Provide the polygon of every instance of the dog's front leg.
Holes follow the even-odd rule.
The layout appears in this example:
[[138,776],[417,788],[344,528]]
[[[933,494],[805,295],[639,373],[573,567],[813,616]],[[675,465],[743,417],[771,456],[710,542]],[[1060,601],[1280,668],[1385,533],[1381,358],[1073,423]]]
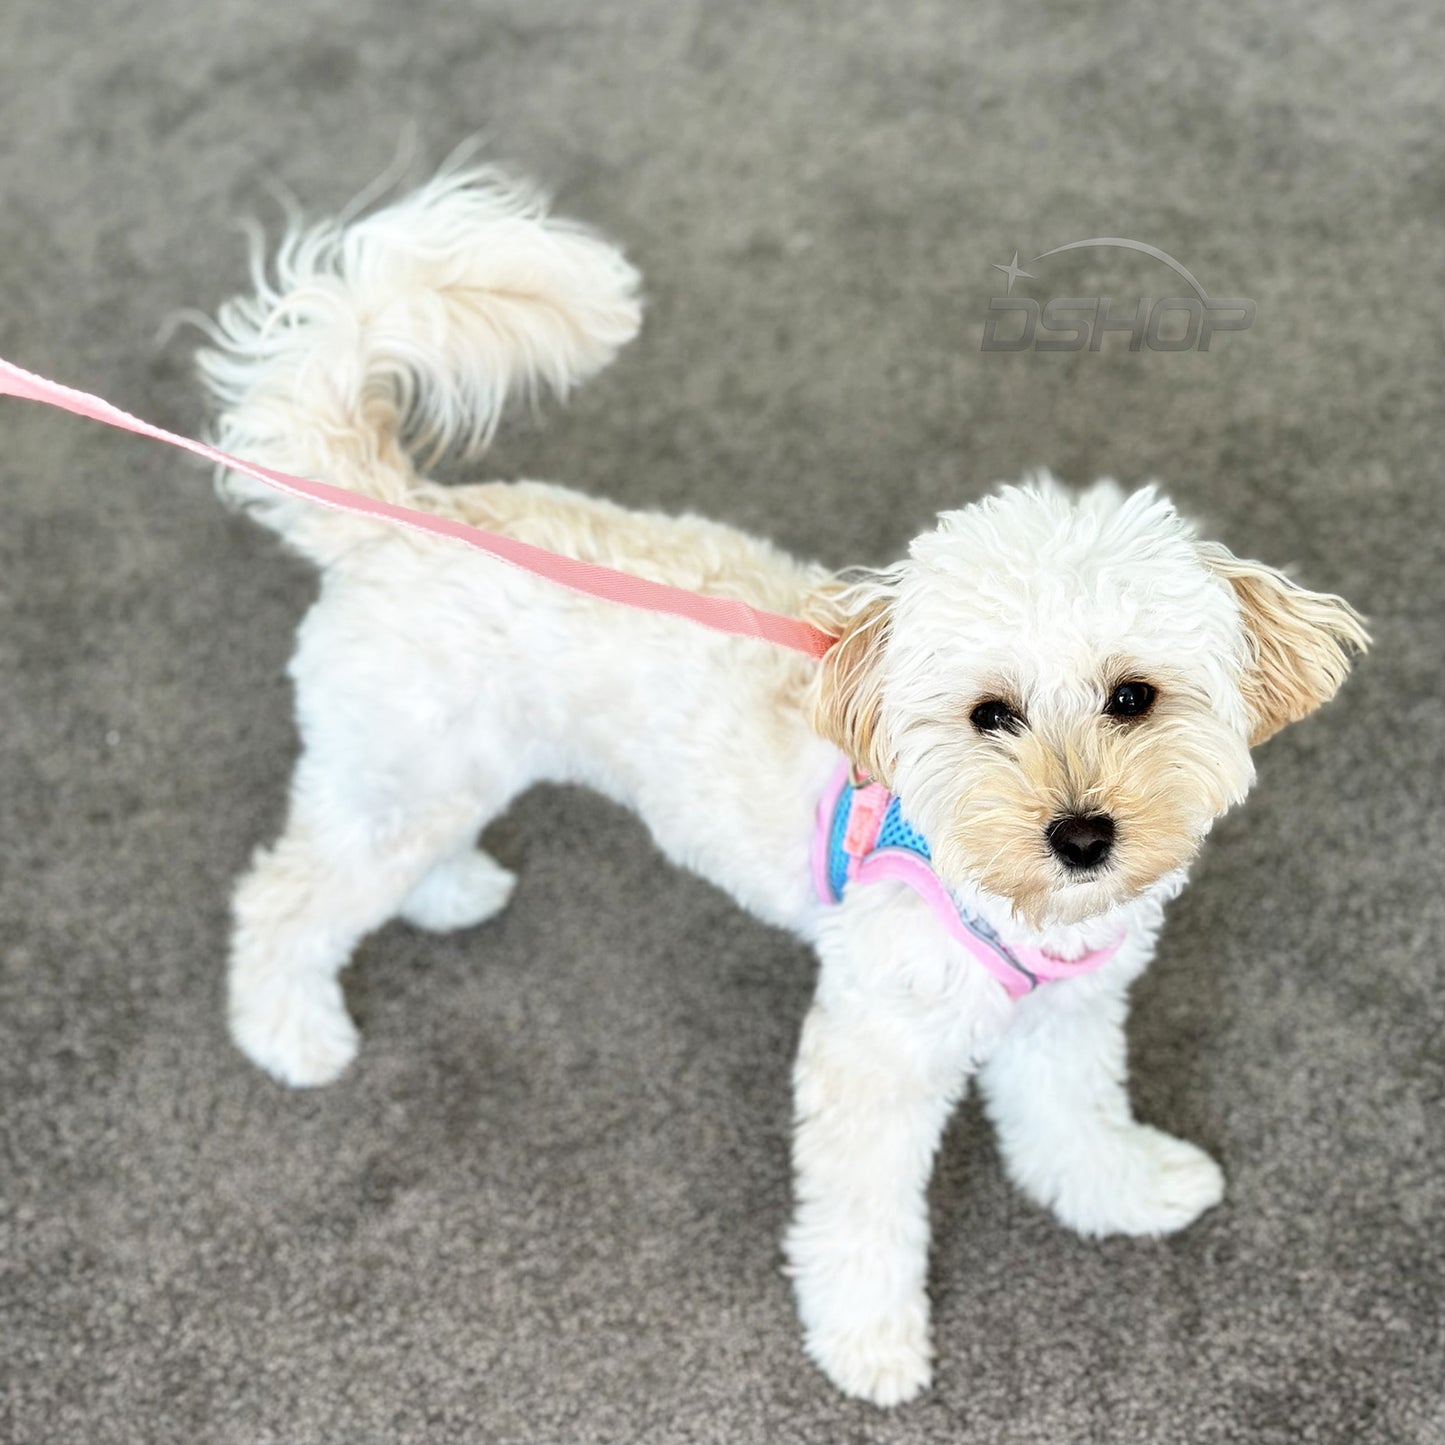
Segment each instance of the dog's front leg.
[[1087,1235],[1158,1235],[1180,1230],[1223,1198],[1224,1182],[1219,1166],[1198,1147],[1135,1120],[1128,1096],[1125,1031],[1126,1000],[1123,988],[1093,979],[1046,985],[1019,1004],[1014,1022],[980,1070],[979,1079],[988,1112],[997,1129],[1006,1169],[1016,1185],[1070,1228]]
[[[946,1121],[966,1085],[971,1037],[959,995],[960,963],[940,956],[937,939],[904,927],[885,943],[878,929],[873,939],[883,950],[867,958],[856,930],[832,930],[819,942],[822,965],[816,1000],[805,1022],[794,1074],[796,1211],[785,1244],[809,1354],[841,1391],[885,1406],[911,1399],[931,1381],[931,1353],[926,1275],[929,1234],[926,1190],[936,1149]],[[911,944],[932,950],[932,958],[899,957]]]

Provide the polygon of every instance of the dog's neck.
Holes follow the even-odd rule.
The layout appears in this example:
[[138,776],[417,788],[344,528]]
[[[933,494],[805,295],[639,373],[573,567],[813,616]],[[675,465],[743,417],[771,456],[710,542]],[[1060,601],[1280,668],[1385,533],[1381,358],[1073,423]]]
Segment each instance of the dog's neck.
[[1010,901],[970,884],[954,885],[949,888],[961,906],[983,918],[1008,944],[1040,949],[1062,959],[1076,958],[1106,946],[1122,934],[1155,933],[1162,924],[1165,905],[1180,893],[1187,879],[1187,870],[1182,868],[1164,876],[1142,894],[1099,915],[1081,922],[1046,924],[1036,928],[1022,921]]
[[[923,856],[961,914],[980,919],[1003,943],[1026,952],[1035,950],[1066,962],[1117,947],[1121,937],[1156,934],[1163,921],[1164,905],[1182,890],[1188,873],[1184,867],[1165,875],[1138,896],[1090,918],[1077,922],[1033,925],[1023,919],[1009,900],[968,880],[943,879],[936,871],[925,839]],[[851,762],[836,774],[818,815],[820,830],[814,845],[820,857],[827,856],[838,790],[845,789],[844,779],[865,794],[876,794],[872,808],[848,811],[850,838],[855,815],[867,836],[842,845],[846,853],[860,848],[865,855],[878,845],[879,828],[890,804],[900,800],[883,786],[868,783],[867,775]]]

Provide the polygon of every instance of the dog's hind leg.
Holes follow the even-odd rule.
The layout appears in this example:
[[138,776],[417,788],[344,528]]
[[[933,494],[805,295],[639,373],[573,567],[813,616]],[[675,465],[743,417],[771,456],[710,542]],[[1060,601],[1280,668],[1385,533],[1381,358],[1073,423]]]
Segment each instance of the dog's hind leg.
[[287,828],[274,846],[260,851],[236,891],[229,982],[229,1021],[235,1043],[259,1066],[293,1088],[333,1081],[354,1057],[359,1035],[346,1009],[338,977],[360,939],[401,912],[430,926],[457,926],[497,911],[510,885],[509,874],[470,847],[481,827],[510,801],[511,790],[478,791],[474,775],[453,788],[434,775],[423,785],[414,775],[399,786],[395,773],[369,769],[353,757],[322,762],[309,751],[297,767]]
[[516,876],[481,849],[469,848],[434,865],[406,897],[400,909],[400,916],[415,927],[435,932],[446,932],[475,926],[492,918],[504,908],[514,888]]

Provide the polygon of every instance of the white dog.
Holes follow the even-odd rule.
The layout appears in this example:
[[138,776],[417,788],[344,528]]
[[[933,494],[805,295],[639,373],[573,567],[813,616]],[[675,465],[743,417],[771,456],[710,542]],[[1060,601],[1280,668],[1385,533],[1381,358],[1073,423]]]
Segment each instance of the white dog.
[[718,523],[639,513],[538,482],[442,487],[417,476],[407,448],[486,444],[508,395],[567,388],[604,366],[639,327],[638,276],[617,251],[493,172],[450,172],[369,219],[290,233],[256,293],[223,307],[202,373],[221,405],[220,445],[264,464],[448,516],[638,575],[805,618],[841,638],[823,661],[581,596],[439,540],[283,497],[233,473],[228,488],[322,572],[292,665],[302,743],[283,837],[259,855],[237,890],[229,994],[233,1037],[256,1063],[292,1087],[333,1081],[358,1049],[337,977],[361,937],[396,915],[433,931],[478,925],[505,906],[514,879],[475,844],[480,830],[539,780],[585,783],[637,810],[666,854],[815,946],[822,966],[796,1064],[796,1212],[785,1245],[810,1355],[843,1391],[885,1405],[909,1399],[930,1381],[925,1188],[941,1133],[970,1076],[977,1074],[1009,1174],[1028,1196],[1086,1235],[1180,1230],[1223,1197],[1221,1170],[1199,1149],[1134,1120],[1126,1092],[1125,1001],[1208,827],[1251,786],[1251,747],[1332,697],[1366,635],[1350,606],[1204,542],[1152,488],[1127,496],[1106,482],[1073,500],[1046,476],[940,518],[893,568],[841,578]]

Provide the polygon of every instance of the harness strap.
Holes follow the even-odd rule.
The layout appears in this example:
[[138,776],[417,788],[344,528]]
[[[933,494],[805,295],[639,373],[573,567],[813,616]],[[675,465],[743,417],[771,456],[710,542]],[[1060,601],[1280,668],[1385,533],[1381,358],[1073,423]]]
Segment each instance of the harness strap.
[[879,845],[879,838],[895,799],[880,783],[856,780],[847,761],[841,762],[819,804],[813,856],[814,882],[821,900],[836,904],[848,885],[888,879],[904,883],[921,896],[951,935],[1002,985],[1010,997],[1016,1000],[1046,982],[1080,976],[1095,971],[1115,956],[1124,937],[1076,959],[1063,959],[1037,948],[1007,944],[983,919],[959,906],[930,864],[927,843],[906,824],[896,830],[908,838],[907,842]]

